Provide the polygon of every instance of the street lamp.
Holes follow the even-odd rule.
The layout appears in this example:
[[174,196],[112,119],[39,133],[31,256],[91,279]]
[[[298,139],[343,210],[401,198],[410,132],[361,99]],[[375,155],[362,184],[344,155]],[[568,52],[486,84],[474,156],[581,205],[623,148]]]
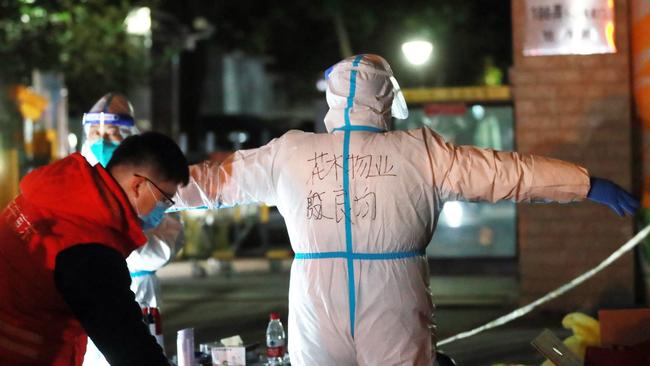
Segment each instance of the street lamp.
[[412,64],[417,66],[422,65],[428,61],[431,55],[433,50],[433,46],[431,42],[420,40],[414,40],[402,44],[402,51],[408,61]]
[[143,36],[150,35],[151,29],[151,12],[150,8],[146,7],[143,7],[130,11],[125,20],[126,25],[127,29],[127,33],[137,35],[141,35]]

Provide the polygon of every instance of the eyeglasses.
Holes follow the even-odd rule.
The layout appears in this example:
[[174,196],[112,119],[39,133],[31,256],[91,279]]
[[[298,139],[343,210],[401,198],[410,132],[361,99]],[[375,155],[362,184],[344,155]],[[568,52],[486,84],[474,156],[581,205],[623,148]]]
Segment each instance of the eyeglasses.
[[169,207],[171,207],[175,205],[175,201],[172,199],[170,195],[165,192],[150,179],[144,176],[138,174],[134,174],[134,176],[144,179],[150,183],[161,193],[165,200],[165,204]]

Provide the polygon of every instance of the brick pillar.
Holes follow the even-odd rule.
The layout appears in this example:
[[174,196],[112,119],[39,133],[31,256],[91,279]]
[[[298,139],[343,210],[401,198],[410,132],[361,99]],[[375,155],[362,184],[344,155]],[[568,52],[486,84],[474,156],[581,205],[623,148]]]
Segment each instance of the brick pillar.
[[[510,72],[515,108],[516,143],[518,152],[543,155],[574,162],[587,168],[592,176],[606,177],[629,189],[632,181],[631,114],[631,100],[628,19],[628,0],[615,0],[615,20],[617,54],[578,56],[549,56],[523,57],[523,50],[525,14],[525,0],[513,0],[512,5],[514,65]],[[518,241],[521,296],[522,303],[527,303],[570,280],[596,265],[633,235],[633,223],[631,219],[621,219],[606,207],[589,202],[563,205],[555,204],[518,204]],[[548,305],[547,309],[570,311],[581,309],[586,310],[604,306],[626,306],[634,303],[634,262],[632,254],[627,254],[605,271]]]
[[[642,222],[643,226],[650,224],[650,56],[650,8],[650,3],[646,0],[630,0],[630,8],[631,58],[633,74],[633,79],[635,123],[633,131],[633,140],[638,148],[637,153],[634,157],[638,171],[636,178],[637,186],[642,193]],[[642,299],[646,304],[650,303],[650,240],[646,239],[641,248],[640,275],[643,279],[639,285]]]

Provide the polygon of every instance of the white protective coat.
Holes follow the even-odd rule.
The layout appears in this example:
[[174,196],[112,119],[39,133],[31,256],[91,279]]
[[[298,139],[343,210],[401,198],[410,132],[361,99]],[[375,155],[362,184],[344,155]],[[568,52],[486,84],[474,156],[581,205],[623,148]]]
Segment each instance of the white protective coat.
[[429,128],[389,132],[394,89],[390,80],[393,71],[380,56],[364,55],[343,60],[334,67],[328,77],[328,102],[330,109],[325,118],[328,135],[291,131],[259,148],[237,152],[218,167],[208,163],[191,167],[193,182],[177,196],[181,208],[204,206],[215,208],[250,202],[260,202],[277,206],[285,221],[296,258],[292,264],[289,295],[288,345],[292,365],[304,366],[389,365],[432,365],[435,337],[427,261],[423,253],[432,238],[441,209],[446,200],[495,201],[499,200],[567,202],[584,199],[589,188],[589,178],[585,169],[566,162],[540,157],[449,144]]
[[[145,245],[133,251],[126,259],[127,266],[131,274],[131,289],[135,295],[135,299],[141,307],[161,307],[160,282],[155,272],[169,262],[178,252],[182,247],[184,239],[182,223],[178,214],[167,214],[156,228],[144,232],[148,240]],[[109,366],[108,362],[89,337],[83,366]],[[90,149],[82,148],[82,154],[92,166],[98,163],[96,158]],[[162,335],[156,337],[159,344],[163,347]]]

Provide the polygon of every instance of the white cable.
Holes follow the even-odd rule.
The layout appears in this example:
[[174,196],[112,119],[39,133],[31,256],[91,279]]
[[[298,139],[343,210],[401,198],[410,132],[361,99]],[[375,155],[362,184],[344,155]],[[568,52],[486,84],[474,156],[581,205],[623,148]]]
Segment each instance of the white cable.
[[461,333],[438,342],[438,347],[455,341],[461,339],[467,338],[483,331],[497,327],[522,316],[530,312],[535,308],[546,302],[558,297],[589,279],[640,243],[650,232],[650,225],[648,225],[622,246],[599,264],[599,265],[577,277],[571,281],[550,292],[546,295],[531,303],[474,329]]

